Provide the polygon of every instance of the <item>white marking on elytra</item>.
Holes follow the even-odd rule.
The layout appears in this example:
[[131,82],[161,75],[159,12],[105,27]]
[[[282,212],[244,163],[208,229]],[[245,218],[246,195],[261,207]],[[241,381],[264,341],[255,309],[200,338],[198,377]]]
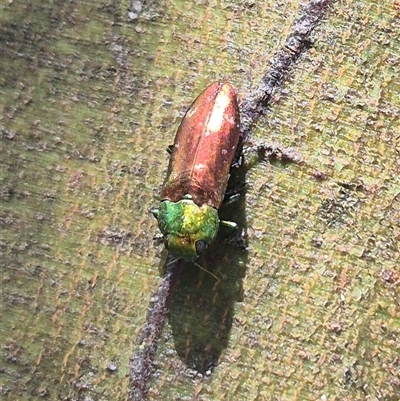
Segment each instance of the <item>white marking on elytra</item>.
[[196,164],[194,167],[196,170],[203,170],[205,167],[205,165],[201,163]]
[[211,135],[209,134],[215,133],[219,131],[226,117],[225,111],[228,107],[230,105],[231,101],[227,93],[227,88],[223,86],[223,90],[217,95],[213,109],[209,120],[207,126],[207,131],[206,135]]

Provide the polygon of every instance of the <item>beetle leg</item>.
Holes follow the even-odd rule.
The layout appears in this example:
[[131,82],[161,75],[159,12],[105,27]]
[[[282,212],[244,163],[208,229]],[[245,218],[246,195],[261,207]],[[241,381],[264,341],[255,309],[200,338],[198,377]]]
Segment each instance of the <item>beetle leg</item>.
[[284,147],[277,143],[263,143],[246,148],[246,151],[244,160],[244,164],[246,171],[252,168],[257,164],[266,159],[270,159],[280,160],[287,163],[292,163],[299,164],[303,162],[304,158],[298,151],[293,148],[289,147]]
[[223,220],[220,221],[220,226],[226,227],[229,231],[229,234],[226,236],[225,241],[229,241],[228,239],[233,237],[238,230],[238,227],[236,223],[234,222]]
[[233,164],[232,162],[231,168],[239,168],[244,162],[244,160],[243,153],[239,153],[241,154],[236,158],[235,157]]
[[221,220],[220,223],[221,226],[227,227],[232,229],[232,231],[237,229],[237,224],[234,222],[227,221],[225,220]]
[[155,208],[156,209],[151,209],[150,211],[156,219],[158,219],[159,211],[159,209]]
[[246,183],[242,183],[230,189],[231,190],[226,191],[223,205],[222,206],[229,204],[233,201],[236,201],[247,187],[247,185]]
[[247,235],[239,232],[238,232],[233,235],[232,235],[224,241],[229,244],[235,248],[235,249],[244,251],[248,249]]
[[194,265],[198,267],[198,268],[206,273],[210,274],[218,283],[220,280],[215,274],[203,267],[199,264],[195,262],[194,261]]
[[243,157],[243,162],[246,172],[252,168],[258,164],[262,161],[269,158],[273,154],[273,150],[271,149],[271,145],[267,145],[261,144],[263,145],[256,145],[249,147],[245,148],[245,153]]
[[168,145],[166,149],[167,153],[170,155],[172,154],[173,146],[174,145]]
[[226,195],[224,200],[220,208],[228,206],[237,201],[238,200],[239,200],[241,194],[237,192],[233,192],[231,195],[229,194]]
[[154,236],[153,235],[153,240],[157,246],[163,244],[164,242],[164,236],[162,234],[158,234]]

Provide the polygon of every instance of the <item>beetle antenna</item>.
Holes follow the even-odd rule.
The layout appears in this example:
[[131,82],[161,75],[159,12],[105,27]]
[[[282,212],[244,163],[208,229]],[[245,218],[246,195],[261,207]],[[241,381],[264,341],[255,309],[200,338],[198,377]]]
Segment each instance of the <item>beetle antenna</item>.
[[174,264],[178,261],[179,258],[174,257],[171,255],[169,255],[168,259],[169,259],[166,265],[164,266],[167,268]]
[[199,264],[195,262],[193,262],[197,268],[198,267],[201,270],[205,272],[206,273],[210,274],[218,283],[220,280],[215,274],[203,267]]
[[[213,273],[202,266],[196,262],[192,262],[193,264],[201,270],[208,274],[210,274],[218,283],[220,280],[220,278],[219,278]],[[169,258],[168,262],[166,263],[165,268],[166,269],[178,261],[180,258],[175,257],[170,254],[168,258]]]

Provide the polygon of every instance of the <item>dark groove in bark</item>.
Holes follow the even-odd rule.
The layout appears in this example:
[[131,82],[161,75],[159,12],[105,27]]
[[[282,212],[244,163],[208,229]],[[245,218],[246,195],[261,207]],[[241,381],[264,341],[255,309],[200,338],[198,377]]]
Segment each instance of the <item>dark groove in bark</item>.
[[[253,126],[264,113],[270,101],[272,93],[281,85],[290,70],[303,52],[309,48],[311,44],[309,39],[310,35],[324,16],[326,10],[333,0],[311,0],[302,7],[298,17],[293,24],[284,45],[274,56],[271,67],[264,76],[258,87],[243,100],[240,105],[241,125],[241,130],[243,141],[247,140]],[[130,387],[128,401],[144,401],[147,397],[148,389],[158,343],[165,323],[169,303],[181,269],[181,264],[178,260],[170,265],[159,286],[158,290],[152,295],[145,323],[138,337],[136,349],[130,359]],[[169,263],[167,258],[166,266]]]
[[138,336],[136,348],[130,359],[130,385],[128,399],[131,401],[136,401],[145,400],[148,392],[148,385],[153,366],[159,340],[163,330],[170,301],[182,267],[182,262],[178,261],[172,262],[168,257],[165,264],[167,269],[157,290],[152,294],[147,314],[145,323]]
[[308,37],[316,27],[323,17],[327,8],[334,1],[330,0],[312,0],[300,9],[299,15],[294,22],[291,28],[290,33],[285,42],[282,48],[280,48],[273,58],[271,63],[271,67],[264,76],[257,88],[245,97],[239,106],[241,119],[241,132],[245,142],[248,138],[253,126],[264,113],[270,102],[272,94],[282,83],[295,63],[303,52],[312,46]]

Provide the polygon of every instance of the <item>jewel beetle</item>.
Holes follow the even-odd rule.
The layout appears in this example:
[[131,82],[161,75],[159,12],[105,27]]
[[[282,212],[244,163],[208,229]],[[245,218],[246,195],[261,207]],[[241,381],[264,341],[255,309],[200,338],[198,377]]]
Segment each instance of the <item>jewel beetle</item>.
[[240,137],[240,119],[237,98],[233,87],[228,83],[215,82],[206,88],[196,99],[186,113],[178,129],[171,151],[167,175],[161,193],[161,202],[158,209],[153,210],[153,214],[157,218],[159,227],[163,235],[166,248],[175,257],[194,261],[201,253],[215,238],[221,223],[235,228],[235,223],[220,221],[218,214],[218,210],[223,202],[228,182],[230,169],[235,157]]

